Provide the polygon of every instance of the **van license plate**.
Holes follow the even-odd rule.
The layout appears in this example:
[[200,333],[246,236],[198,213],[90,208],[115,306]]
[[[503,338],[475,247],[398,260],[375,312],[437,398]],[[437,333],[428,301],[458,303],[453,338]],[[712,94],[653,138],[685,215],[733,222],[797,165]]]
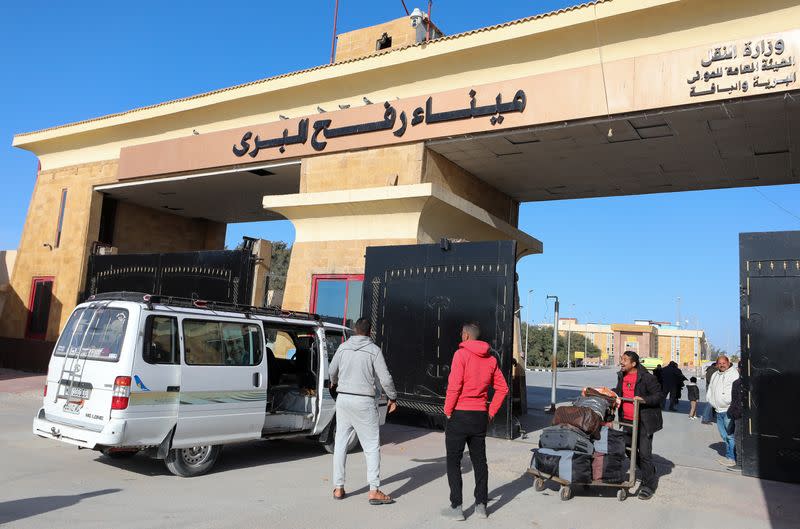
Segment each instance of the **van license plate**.
[[82,408],[83,402],[67,402],[64,406],[63,410],[67,413],[78,414]]
[[88,400],[90,396],[91,390],[90,388],[76,387],[72,387],[69,391],[69,395],[61,395],[62,398]]

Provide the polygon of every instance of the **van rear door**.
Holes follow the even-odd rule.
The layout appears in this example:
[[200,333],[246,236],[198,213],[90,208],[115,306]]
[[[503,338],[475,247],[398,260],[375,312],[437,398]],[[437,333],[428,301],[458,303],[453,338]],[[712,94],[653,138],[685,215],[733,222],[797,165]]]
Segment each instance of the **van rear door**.
[[124,352],[133,349],[136,339],[137,320],[137,312],[131,317],[131,311],[121,306],[111,306],[109,302],[98,302],[77,308],[70,317],[57,343],[49,365],[47,381],[47,393],[44,399],[45,418],[54,422],[100,431],[110,418],[114,384],[118,377],[130,377],[131,355]]
[[199,316],[181,319],[182,352],[180,398],[176,431],[172,442],[174,449],[260,438],[265,418],[267,394],[266,363],[264,356],[264,337],[262,325],[257,320],[222,320]]

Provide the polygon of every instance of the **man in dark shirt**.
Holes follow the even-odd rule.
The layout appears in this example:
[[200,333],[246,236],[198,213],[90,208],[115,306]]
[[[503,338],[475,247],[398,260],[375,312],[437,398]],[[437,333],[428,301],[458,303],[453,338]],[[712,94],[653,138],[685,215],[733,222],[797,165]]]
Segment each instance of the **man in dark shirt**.
[[[637,463],[641,473],[641,484],[638,494],[639,498],[645,500],[650,499],[656,490],[658,482],[655,466],[652,457],[652,443],[654,433],[662,429],[663,425],[661,406],[663,399],[662,391],[655,377],[640,364],[638,354],[632,351],[625,351],[622,355],[620,361],[621,370],[618,374],[618,382],[615,392],[624,398],[631,398],[639,401],[640,410],[637,443]],[[634,407],[633,403],[623,402],[620,411],[620,417],[623,422],[633,422]],[[628,439],[628,445],[632,444],[632,427],[624,426]]]
[[733,382],[731,392],[731,403],[728,409],[727,413],[734,421],[735,451],[735,457],[736,465],[732,467],[728,467],[728,470],[737,471],[741,471],[742,467],[742,454],[744,433],[745,425],[743,417],[744,396],[743,383],[741,375],[742,367],[742,362],[740,361],[737,367],[740,374],[739,378]]

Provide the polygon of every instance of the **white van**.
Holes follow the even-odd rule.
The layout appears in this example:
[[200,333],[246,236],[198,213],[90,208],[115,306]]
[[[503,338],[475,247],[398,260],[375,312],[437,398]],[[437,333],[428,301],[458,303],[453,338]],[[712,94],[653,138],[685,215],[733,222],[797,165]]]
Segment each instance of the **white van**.
[[[207,473],[219,456],[222,445],[261,438],[311,437],[319,440],[328,451],[332,451],[335,434],[335,402],[329,389],[328,361],[350,331],[344,326],[322,323],[316,315],[252,308],[127,293],[101,294],[76,307],[57,342],[49,366],[43,404],[33,422],[33,434],[102,452],[111,457],[127,457],[145,449],[153,457],[164,460],[171,473],[186,477]],[[381,420],[385,421],[386,399],[380,396]],[[347,446],[351,450],[358,441],[353,435]]]

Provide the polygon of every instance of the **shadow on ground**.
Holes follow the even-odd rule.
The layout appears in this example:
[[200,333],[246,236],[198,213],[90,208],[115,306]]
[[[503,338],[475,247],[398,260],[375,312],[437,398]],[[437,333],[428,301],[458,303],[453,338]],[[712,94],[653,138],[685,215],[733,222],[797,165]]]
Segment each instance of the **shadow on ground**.
[[47,496],[19,499],[0,503],[0,524],[18,521],[30,517],[53,511],[74,505],[85,499],[120,492],[121,489],[106,489],[74,495]]
[[[270,441],[261,440],[239,443],[224,446],[221,456],[210,473],[214,474],[238,470],[244,468],[251,468],[283,463],[296,460],[322,456],[326,454],[318,442],[302,438]],[[101,455],[97,457],[96,461],[122,470],[146,476],[171,475],[163,460],[153,459],[142,453],[129,458],[116,459]]]
[[[430,459],[411,459],[411,462],[420,464],[395,474],[386,478],[381,478],[381,488],[394,498],[397,499],[410,492],[417,489],[446,475],[446,456]],[[466,462],[462,462],[462,473],[468,473],[472,468],[468,457],[465,457]],[[365,494],[370,488],[366,486],[354,491],[347,493],[351,495]],[[386,486],[404,481],[406,482],[395,489],[392,489]],[[354,457],[350,455],[347,457]]]

